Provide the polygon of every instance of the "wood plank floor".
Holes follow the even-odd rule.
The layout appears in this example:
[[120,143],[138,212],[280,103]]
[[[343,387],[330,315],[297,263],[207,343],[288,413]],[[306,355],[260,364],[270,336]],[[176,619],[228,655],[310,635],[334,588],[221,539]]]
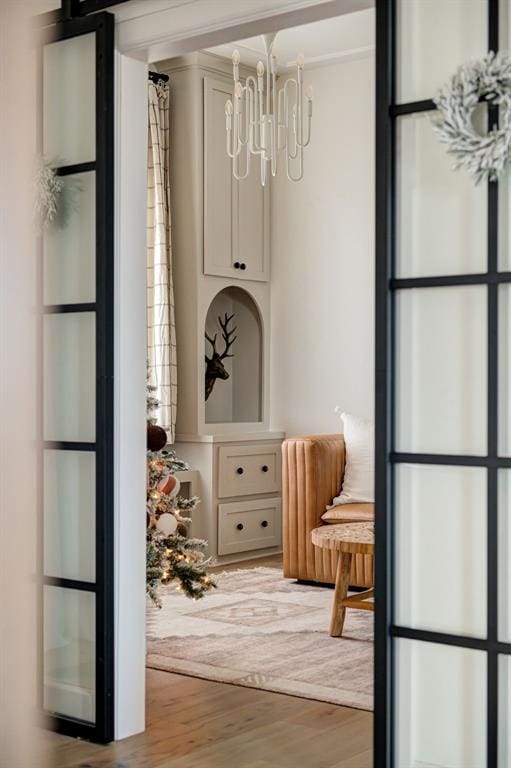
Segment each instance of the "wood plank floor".
[[[192,678],[155,670],[147,670],[147,728],[144,733],[104,747],[54,734],[47,734],[45,741],[49,765],[53,768],[372,768],[372,713],[274,693]],[[258,565],[280,565],[280,557],[251,561],[246,567]]]

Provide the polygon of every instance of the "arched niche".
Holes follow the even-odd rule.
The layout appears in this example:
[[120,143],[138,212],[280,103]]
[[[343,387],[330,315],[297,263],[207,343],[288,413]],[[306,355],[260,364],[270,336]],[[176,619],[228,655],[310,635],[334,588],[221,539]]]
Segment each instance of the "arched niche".
[[[236,286],[230,286],[219,292],[212,301],[206,314],[204,342],[205,356],[211,360],[214,355],[212,344],[206,339],[206,334],[213,340],[216,334],[215,351],[221,358],[226,348],[226,340],[236,337],[227,352],[233,356],[217,360],[205,365],[205,375],[207,380],[209,371],[210,386],[214,374],[219,374],[215,379],[210,393],[206,400],[207,382],[204,383],[205,411],[205,424],[232,423],[254,423],[262,421],[263,328],[260,314],[257,304],[247,291]],[[226,327],[224,321],[232,316]]]

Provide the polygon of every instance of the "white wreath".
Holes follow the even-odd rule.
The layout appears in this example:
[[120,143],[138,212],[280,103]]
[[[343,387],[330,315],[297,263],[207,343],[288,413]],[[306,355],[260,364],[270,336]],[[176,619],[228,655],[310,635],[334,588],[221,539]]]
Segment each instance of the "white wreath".
[[[510,155],[511,143],[511,60],[506,54],[490,52],[485,58],[461,66],[437,95],[435,102],[441,116],[433,119],[434,129],[441,141],[447,145],[447,152],[455,157],[454,169],[465,167],[475,178],[476,184],[485,179],[495,181],[503,171]],[[472,122],[472,113],[481,99],[500,106],[500,128],[495,127],[484,136],[476,131]]]
[[39,226],[43,229],[54,221],[57,215],[59,202],[63,188],[63,182],[62,178],[58,176],[50,163],[40,156],[37,161],[35,180],[36,193],[35,198],[35,208]]

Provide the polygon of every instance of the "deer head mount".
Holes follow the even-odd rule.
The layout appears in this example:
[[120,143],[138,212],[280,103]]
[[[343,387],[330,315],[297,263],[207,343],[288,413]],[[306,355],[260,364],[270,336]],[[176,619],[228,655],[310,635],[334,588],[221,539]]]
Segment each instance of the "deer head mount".
[[212,353],[211,357],[205,356],[206,363],[205,382],[205,400],[207,401],[213,390],[216,379],[226,380],[229,378],[229,374],[225,368],[222,361],[227,358],[235,356],[233,354],[229,354],[229,350],[238,336],[233,336],[237,329],[236,327],[229,329],[229,323],[234,319],[234,314],[229,316],[225,313],[224,318],[218,317],[218,322],[221,328],[222,338],[224,342],[224,350],[220,354],[216,349],[217,332],[212,338],[205,331],[205,338],[211,345],[212,349]]

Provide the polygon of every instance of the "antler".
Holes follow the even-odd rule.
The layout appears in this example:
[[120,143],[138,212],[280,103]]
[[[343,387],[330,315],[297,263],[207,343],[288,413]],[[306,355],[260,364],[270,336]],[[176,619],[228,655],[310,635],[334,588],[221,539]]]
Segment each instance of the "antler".
[[225,343],[225,349],[223,353],[219,356],[221,360],[227,357],[233,357],[233,355],[228,353],[229,350],[238,337],[230,338],[237,331],[237,325],[231,330],[228,329],[228,325],[234,317],[234,313],[229,316],[225,313],[223,322],[219,315],[218,320],[220,326],[222,330],[222,337]]
[[213,338],[211,338],[208,334],[206,330],[205,334],[205,338],[209,341],[212,346],[212,358],[208,359],[206,355],[206,360],[211,360],[212,360],[214,356],[216,353],[216,342],[217,336],[216,332]]

